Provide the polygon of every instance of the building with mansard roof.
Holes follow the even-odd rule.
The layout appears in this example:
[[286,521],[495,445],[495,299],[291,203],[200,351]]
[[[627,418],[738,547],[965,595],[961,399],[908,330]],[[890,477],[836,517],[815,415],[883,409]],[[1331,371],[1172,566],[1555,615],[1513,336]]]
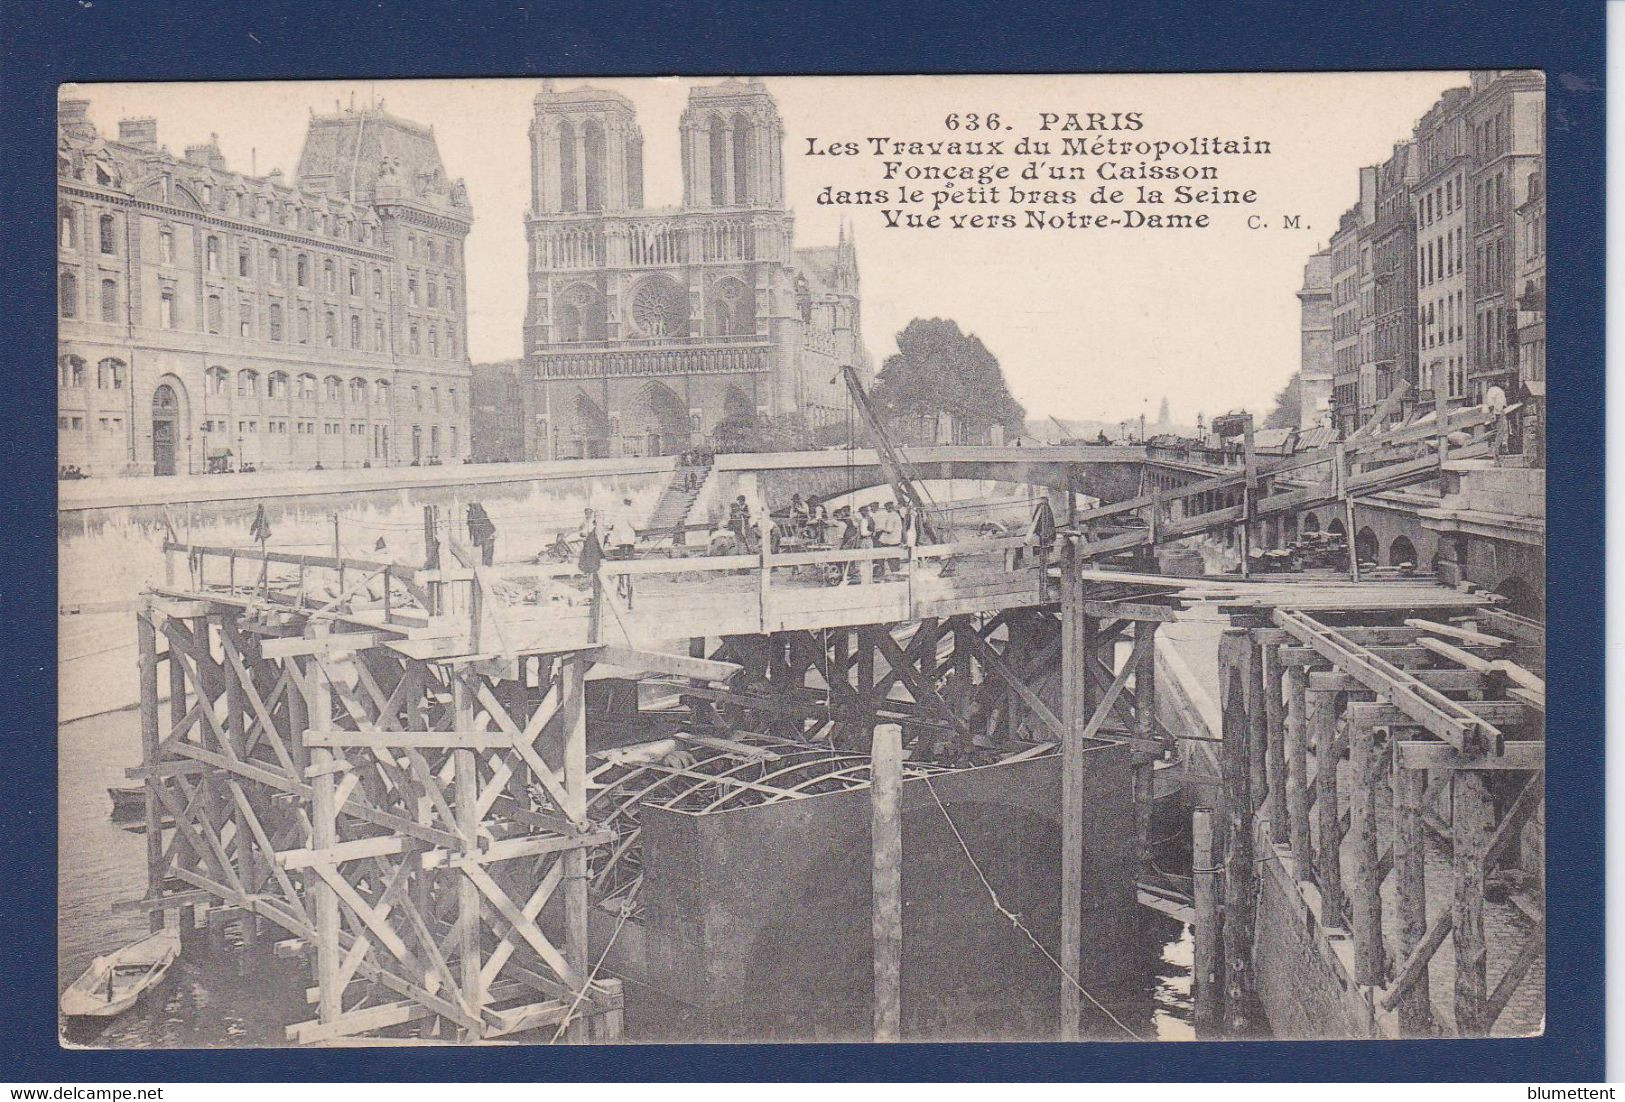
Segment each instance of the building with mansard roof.
[[86,100],[66,99],[58,106],[59,464],[92,475],[176,474],[226,468],[305,469],[461,462],[469,453],[469,374],[464,243],[473,216],[463,184],[448,178],[431,129],[388,114],[381,105],[311,116],[296,176],[246,174],[227,168],[216,141],[189,146],[181,158],[159,145],[156,119],[123,119],[116,137],[101,135],[89,118]]
[[808,249],[794,247],[794,218],[785,201],[782,126],[774,100],[760,81],[731,80],[692,89],[680,123],[683,202],[676,208],[644,207],[643,136],[630,101],[614,92],[585,87],[560,92],[548,81],[535,99],[530,134],[532,195],[526,222],[529,294],[524,336],[524,459],[669,454],[714,440],[719,424],[801,418],[808,438],[845,429],[850,409],[839,367],[851,363],[867,381],[871,364],[863,345],[856,246],[844,230],[837,245]]

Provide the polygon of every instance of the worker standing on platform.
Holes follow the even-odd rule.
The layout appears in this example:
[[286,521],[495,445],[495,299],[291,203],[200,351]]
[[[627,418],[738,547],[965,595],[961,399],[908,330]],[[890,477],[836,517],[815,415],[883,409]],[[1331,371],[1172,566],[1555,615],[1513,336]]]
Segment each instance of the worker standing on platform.
[[[632,515],[632,498],[624,497],[619,509],[612,513],[607,533],[606,558],[615,561],[629,561],[634,559],[637,534]],[[633,596],[633,584],[631,574],[622,574],[617,576],[617,593],[625,599],[628,608],[632,608]]]
[[[877,516],[877,542],[880,547],[889,548],[898,548],[904,543],[904,521],[895,501],[888,500]],[[900,561],[891,559],[883,559],[878,562],[878,573],[882,578],[891,572],[900,570]]]

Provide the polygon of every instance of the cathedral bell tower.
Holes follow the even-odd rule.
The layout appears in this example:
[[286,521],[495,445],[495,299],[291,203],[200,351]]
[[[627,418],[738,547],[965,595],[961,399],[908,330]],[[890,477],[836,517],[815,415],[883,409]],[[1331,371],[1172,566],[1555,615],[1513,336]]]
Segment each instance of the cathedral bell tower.
[[759,80],[729,80],[717,85],[692,88],[680,125],[685,207],[782,210],[785,204],[783,180],[783,126],[775,105],[765,86]]
[[546,81],[534,100],[534,115],[530,129],[532,193],[531,212],[542,215],[618,212],[643,206],[642,134],[630,101],[615,92],[585,87],[563,92],[555,90],[551,81]]

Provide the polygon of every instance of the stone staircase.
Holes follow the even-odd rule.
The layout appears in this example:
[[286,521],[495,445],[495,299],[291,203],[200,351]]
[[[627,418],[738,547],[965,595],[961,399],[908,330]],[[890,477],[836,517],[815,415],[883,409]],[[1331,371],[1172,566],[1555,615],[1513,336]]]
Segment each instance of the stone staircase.
[[[711,465],[700,466],[679,466],[674,472],[670,482],[657,502],[644,530],[647,538],[661,543],[673,539],[667,530],[684,525],[695,502],[702,492],[711,473]],[[682,543],[680,534],[673,542]]]

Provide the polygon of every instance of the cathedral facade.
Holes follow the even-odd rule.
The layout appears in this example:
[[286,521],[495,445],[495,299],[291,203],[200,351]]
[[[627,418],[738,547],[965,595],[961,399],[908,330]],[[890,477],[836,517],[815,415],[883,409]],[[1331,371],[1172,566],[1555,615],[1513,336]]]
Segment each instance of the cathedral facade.
[[854,245],[844,232],[836,246],[797,249],[784,189],[783,130],[775,102],[761,82],[732,80],[692,89],[681,122],[682,206],[645,208],[642,134],[630,101],[617,93],[585,87],[559,92],[548,82],[535,98],[530,134],[531,203],[526,218],[529,293],[524,331],[523,457],[538,459],[674,454],[711,441],[742,425],[775,421],[803,426],[805,438],[847,423],[849,407],[839,367],[851,363],[866,381],[871,368],[861,339],[858,272]]
[[296,175],[258,175],[229,169],[215,140],[189,146],[179,158],[159,144],[155,119],[123,119],[116,136],[99,134],[82,99],[59,104],[57,264],[59,465],[85,475],[169,475],[221,470],[301,470],[461,462],[469,453],[469,380],[464,242],[473,217],[463,184],[447,177],[431,128],[387,114],[381,105],[311,116]]

